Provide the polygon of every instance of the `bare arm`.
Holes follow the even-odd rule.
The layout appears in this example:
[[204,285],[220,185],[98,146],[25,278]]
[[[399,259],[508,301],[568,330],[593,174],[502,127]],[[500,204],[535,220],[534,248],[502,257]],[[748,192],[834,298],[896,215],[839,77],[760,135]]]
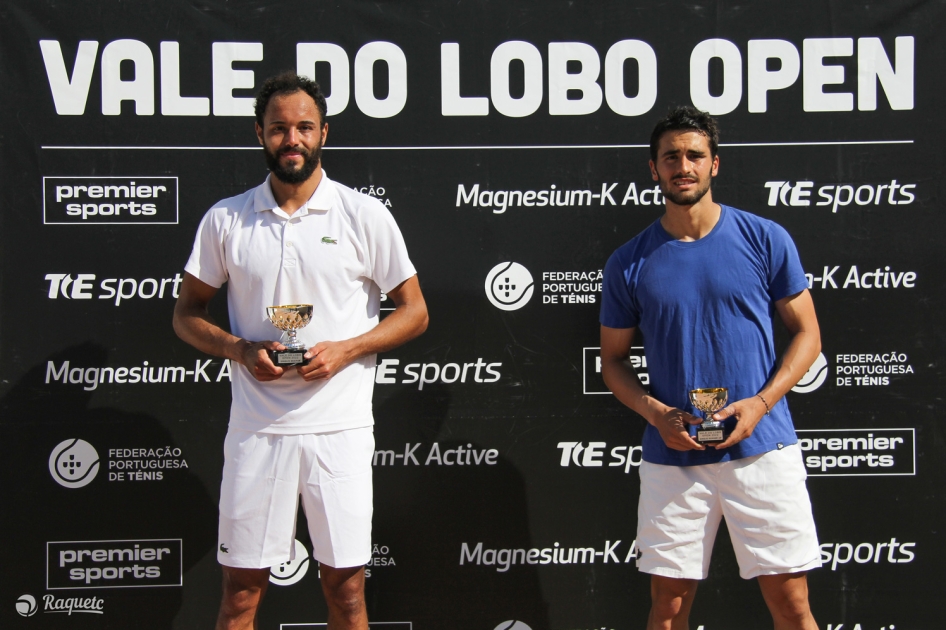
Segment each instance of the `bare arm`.
[[657,429],[667,446],[676,450],[701,450],[705,448],[690,437],[687,430],[687,424],[699,424],[703,420],[681,410],[662,403],[647,393],[628,359],[635,328],[618,329],[601,326],[601,350],[602,374],[608,387],[621,402],[642,416],[646,421]]
[[209,314],[208,305],[218,290],[188,273],[185,273],[179,298],[176,303],[173,318],[174,330],[181,339],[199,350],[212,355],[233,360],[246,366],[254,377],[261,381],[277,380],[284,373],[283,369],[272,364],[266,350],[271,349],[284,349],[282,345],[274,341],[253,342],[237,337],[222,329]]
[[750,436],[763,415],[775,405],[801,378],[811,366],[821,349],[820,330],[810,292],[806,289],[799,293],[776,301],[776,311],[793,337],[781,359],[777,371],[764,386],[757,396],[732,403],[716,414],[714,418],[720,420],[733,416],[737,418],[737,426],[726,440],[715,447],[726,448]]
[[426,305],[416,274],[386,294],[395,302],[395,310],[386,317],[373,329],[359,336],[346,340],[320,342],[308,350],[305,356],[312,359],[307,365],[297,368],[300,374],[308,381],[329,378],[354,361],[364,356],[393,349],[420,335],[426,330],[429,319]]

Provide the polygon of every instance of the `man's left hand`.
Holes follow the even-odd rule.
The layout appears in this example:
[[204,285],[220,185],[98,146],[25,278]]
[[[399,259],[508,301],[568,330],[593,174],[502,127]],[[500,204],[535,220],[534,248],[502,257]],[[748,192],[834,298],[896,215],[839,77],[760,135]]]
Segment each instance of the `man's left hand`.
[[728,448],[749,437],[767,410],[764,404],[757,396],[751,398],[739,400],[728,405],[712,416],[713,420],[721,421],[734,416],[737,421],[735,428],[723,442],[716,444],[706,444],[717,449]]
[[329,379],[350,363],[352,359],[346,342],[322,341],[308,350],[304,356],[307,359],[311,359],[308,364],[297,368],[298,373],[307,381],[312,381]]

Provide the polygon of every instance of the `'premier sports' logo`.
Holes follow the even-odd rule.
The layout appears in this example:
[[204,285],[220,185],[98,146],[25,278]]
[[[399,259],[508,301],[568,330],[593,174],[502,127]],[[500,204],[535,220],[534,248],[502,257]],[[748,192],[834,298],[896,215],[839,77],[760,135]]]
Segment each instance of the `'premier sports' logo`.
[[853,428],[849,429],[820,429],[796,430],[799,445],[804,455],[805,465],[809,476],[912,476],[916,474],[916,449],[915,428]]
[[178,224],[178,179],[174,177],[43,177],[44,199],[44,223],[65,225],[88,224],[124,225],[133,224]]
[[486,279],[485,288],[488,299],[496,308],[506,311],[518,310],[529,302],[533,294],[534,284],[532,275],[525,267],[515,262],[506,262],[496,265],[489,273]]
[[182,539],[146,539],[142,540],[61,541],[47,542],[47,590],[72,589],[182,586]]
[[[583,394],[589,395],[598,394],[611,394],[610,390],[605,383],[602,374],[600,347],[584,347],[583,352]],[[636,373],[642,385],[649,386],[649,377],[647,361],[643,346],[632,346],[628,358],[629,363]]]
[[49,471],[54,480],[62,486],[69,488],[80,488],[89,484],[96,476],[99,470],[99,456],[94,447],[86,441],[79,439],[67,439],[56,446],[51,453],[49,460]]

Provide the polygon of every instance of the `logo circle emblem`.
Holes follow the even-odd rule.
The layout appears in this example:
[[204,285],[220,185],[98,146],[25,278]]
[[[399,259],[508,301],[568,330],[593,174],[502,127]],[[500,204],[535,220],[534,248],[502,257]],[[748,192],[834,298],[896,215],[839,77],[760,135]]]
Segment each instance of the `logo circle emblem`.
[[294,550],[293,559],[277,566],[272,567],[269,578],[270,583],[281,586],[286,586],[295,584],[303,578],[309,569],[310,559],[306,546],[298,540],[294,540]]
[[37,604],[35,598],[29,594],[24,594],[19,597],[16,603],[16,609],[19,614],[24,617],[29,617],[36,613],[37,609]]
[[529,302],[533,294],[534,282],[531,273],[523,266],[515,262],[505,262],[494,266],[487,276],[485,286],[486,293],[489,300],[496,308],[506,311],[518,310]]
[[514,620],[509,620],[503,622],[496,626],[494,630],[531,630],[531,628],[526,624],[520,621]]
[[49,460],[49,471],[54,480],[62,486],[69,488],[80,488],[89,484],[96,476],[99,470],[99,456],[94,447],[86,441],[79,439],[67,439],[56,446],[51,453]]
[[809,393],[814,391],[823,385],[827,377],[829,369],[827,361],[823,353],[820,353],[812,365],[792,390],[798,393]]

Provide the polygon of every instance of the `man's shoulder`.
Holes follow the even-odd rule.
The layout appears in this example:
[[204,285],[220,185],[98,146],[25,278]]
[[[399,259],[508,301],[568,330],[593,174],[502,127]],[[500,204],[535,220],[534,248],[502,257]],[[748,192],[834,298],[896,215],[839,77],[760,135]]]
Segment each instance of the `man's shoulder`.
[[774,221],[751,212],[723,204],[719,204],[728,211],[733,222],[743,227],[757,231],[764,232],[768,232],[774,230],[784,231],[784,228]]
[[662,238],[662,229],[659,225],[659,220],[657,220],[615,250],[611,256],[611,260],[620,261],[622,266],[644,257],[660,243],[666,239]]
[[252,209],[255,197],[257,192],[262,185],[256,186],[236,195],[219,200],[212,205],[207,213],[222,213],[227,214],[236,212],[238,213],[248,209]]
[[[387,213],[388,211],[382,202],[376,197],[326,177],[327,181],[334,189],[337,203],[343,211],[355,215],[372,215],[378,213]],[[369,190],[373,190],[373,185]]]

